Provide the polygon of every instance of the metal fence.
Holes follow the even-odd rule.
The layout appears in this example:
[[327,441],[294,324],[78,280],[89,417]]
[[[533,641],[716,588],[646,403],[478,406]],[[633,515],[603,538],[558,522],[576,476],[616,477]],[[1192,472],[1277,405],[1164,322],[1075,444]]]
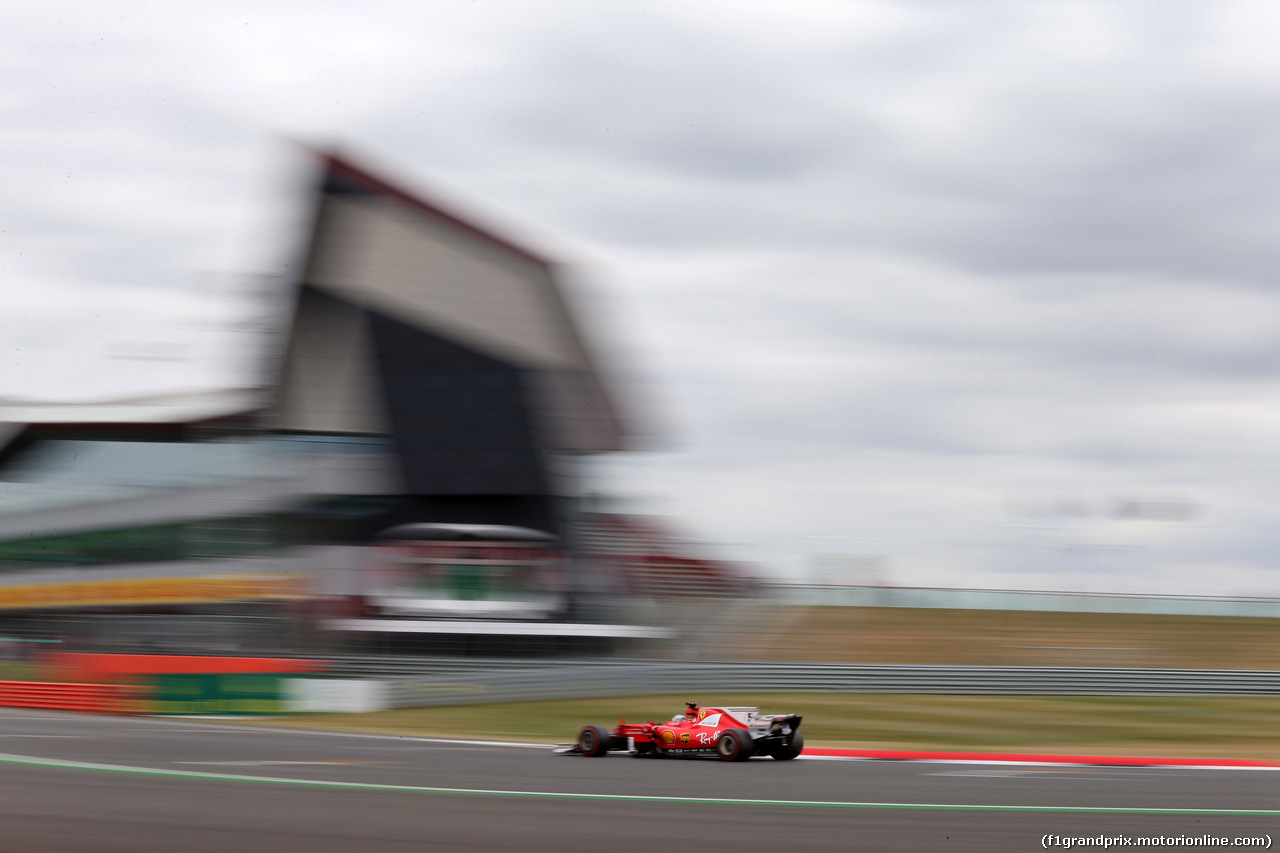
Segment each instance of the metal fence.
[[613,659],[544,661],[423,658],[396,659],[343,657],[334,659],[334,674],[378,678],[389,682],[390,704],[395,707],[488,703],[565,698],[589,698],[677,693],[694,700],[706,693],[742,692],[747,693],[796,692],[947,694],[960,695],[1280,696],[1280,671],[1122,669],[1026,667],[743,663]]

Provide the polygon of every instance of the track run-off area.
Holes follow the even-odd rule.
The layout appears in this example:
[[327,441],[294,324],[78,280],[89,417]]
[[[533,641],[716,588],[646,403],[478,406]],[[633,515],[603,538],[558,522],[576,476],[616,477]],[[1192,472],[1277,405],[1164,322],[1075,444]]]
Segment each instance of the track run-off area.
[[[1273,769],[1094,766],[970,762],[841,760],[833,756],[784,762],[763,758],[733,765],[710,758],[640,759],[615,754],[601,759],[555,756],[545,746],[299,731],[199,720],[108,717],[0,709],[0,853],[47,851],[215,851],[646,850],[677,844],[741,850],[1037,849],[1060,838],[1280,837],[1280,773]],[[581,721],[566,721],[567,739]]]

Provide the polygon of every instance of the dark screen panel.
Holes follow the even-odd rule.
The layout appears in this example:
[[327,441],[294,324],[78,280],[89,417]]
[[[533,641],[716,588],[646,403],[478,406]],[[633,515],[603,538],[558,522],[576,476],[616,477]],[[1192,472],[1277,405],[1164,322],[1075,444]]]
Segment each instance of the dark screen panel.
[[546,495],[548,481],[526,391],[525,378],[521,371],[509,364],[375,312],[369,312],[370,331],[394,441],[402,461],[406,483],[411,493],[422,495]]

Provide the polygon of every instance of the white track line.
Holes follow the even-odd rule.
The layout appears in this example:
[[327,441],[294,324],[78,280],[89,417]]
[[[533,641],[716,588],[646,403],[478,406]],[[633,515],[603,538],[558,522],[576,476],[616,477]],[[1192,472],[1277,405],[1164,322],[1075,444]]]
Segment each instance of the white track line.
[[1239,809],[1079,806],[867,802],[699,797],[478,789],[305,779],[218,773],[84,762],[0,753],[0,763],[49,768],[120,773],[174,778],[284,785],[299,787],[326,788],[542,799],[601,800],[620,802],[655,802],[691,805],[745,805],[771,807],[811,807],[945,811],[985,811],[1061,813],[1260,816],[1280,816],[1280,809]]

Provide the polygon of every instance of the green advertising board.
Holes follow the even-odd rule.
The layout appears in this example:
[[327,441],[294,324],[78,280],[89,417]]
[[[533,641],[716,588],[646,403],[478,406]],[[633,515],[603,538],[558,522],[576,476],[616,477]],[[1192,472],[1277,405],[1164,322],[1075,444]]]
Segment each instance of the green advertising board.
[[282,712],[282,677],[276,674],[238,673],[222,674],[164,674],[151,676],[150,682],[153,688],[152,713],[182,715],[237,714],[273,714]]

